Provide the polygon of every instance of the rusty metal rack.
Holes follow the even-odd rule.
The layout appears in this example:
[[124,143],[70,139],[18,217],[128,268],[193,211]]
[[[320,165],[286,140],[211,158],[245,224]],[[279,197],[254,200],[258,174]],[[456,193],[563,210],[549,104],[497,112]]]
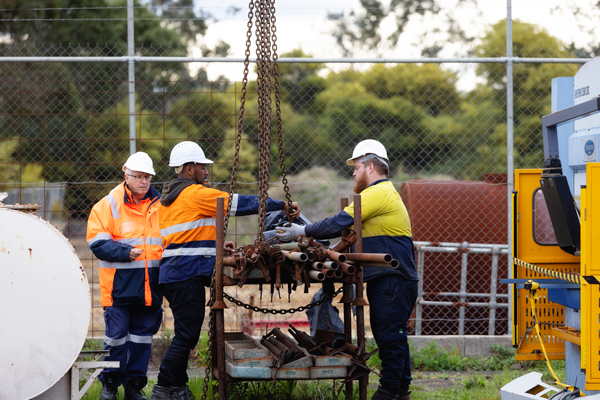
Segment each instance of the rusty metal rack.
[[[362,253],[361,195],[354,195],[354,233],[346,229],[342,234],[343,240],[334,248],[343,251],[354,244],[354,253],[344,253],[331,250],[314,242],[311,238],[300,237],[297,244],[272,245],[262,244],[242,254],[224,255],[224,199],[218,198],[216,225],[215,299],[212,308],[212,336],[214,340],[212,351],[212,372],[218,383],[219,398],[227,398],[227,384],[231,382],[254,380],[304,379],[344,379],[347,399],[352,399],[354,380],[359,381],[359,399],[366,400],[369,369],[366,365],[366,360],[371,354],[365,352],[364,306],[368,305],[364,297],[362,267],[366,265],[396,267],[390,255]],[[277,329],[265,336],[261,342],[241,333],[226,333],[224,326],[224,310],[227,306],[224,301],[223,287],[228,286],[249,284],[261,284],[275,279],[274,285],[280,286],[284,283],[309,285],[324,280],[327,273],[333,282],[342,283],[343,296],[339,303],[343,303],[344,325],[343,342],[327,341],[328,331],[321,332],[321,336],[314,338],[302,332],[291,330],[294,341]],[[352,306],[356,306],[357,343],[352,343]],[[243,368],[263,368],[249,375]],[[259,252],[269,263],[255,261]],[[348,205],[348,199],[341,199],[342,210]],[[353,283],[356,288],[353,301],[352,290]],[[338,269],[344,273],[334,275]]]

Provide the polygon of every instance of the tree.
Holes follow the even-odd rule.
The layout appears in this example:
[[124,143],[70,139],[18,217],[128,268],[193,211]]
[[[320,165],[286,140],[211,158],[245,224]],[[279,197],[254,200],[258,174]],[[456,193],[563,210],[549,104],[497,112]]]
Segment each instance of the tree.
[[458,109],[461,101],[456,85],[457,77],[455,73],[444,69],[438,64],[427,64],[417,65],[399,64],[392,67],[377,65],[373,67],[362,76],[361,82],[368,91],[381,98],[390,98],[396,96],[409,98],[413,103],[427,108],[431,114],[435,116],[444,113],[453,113]]
[[[427,36],[436,36],[436,44],[429,46],[423,46],[422,51],[423,56],[436,56],[444,43],[467,43],[473,41],[473,37],[466,34],[460,23],[460,18],[453,14],[456,8],[467,3],[477,4],[477,0],[455,0],[454,6],[447,6],[448,2],[444,3],[445,8],[441,7],[438,0],[391,0],[384,2],[377,0],[360,0],[361,9],[357,11],[334,13],[329,13],[328,18],[336,23],[336,27],[332,33],[345,56],[349,56],[357,49],[365,49],[379,51],[380,45],[385,44],[392,48],[396,46],[407,25],[417,16],[425,21],[437,16],[445,20],[445,28],[443,28],[436,24],[423,32],[420,42],[425,44]],[[382,38],[382,22],[387,18],[392,20],[393,28],[387,37]]]
[[[514,118],[515,128],[515,162],[517,167],[529,167],[539,165],[543,157],[543,145],[540,132],[542,116],[551,113],[551,80],[557,77],[574,76],[580,66],[575,64],[532,64],[518,63],[513,65]],[[564,43],[539,26],[519,21],[513,21],[513,56],[518,57],[570,58],[575,56]],[[506,32],[506,21],[500,21],[488,29],[480,45],[476,47],[475,54],[482,57],[498,57],[505,54]],[[485,78],[497,103],[502,103],[506,96],[506,83],[505,66],[501,64],[485,63],[478,66],[477,73],[480,77]]]
[[[295,112],[312,112],[312,106],[316,95],[324,89],[326,84],[325,79],[317,75],[326,66],[321,63],[278,63],[280,90],[284,100],[292,107]],[[299,58],[309,58],[313,56],[305,53],[299,49],[290,52],[282,54],[281,57]]]

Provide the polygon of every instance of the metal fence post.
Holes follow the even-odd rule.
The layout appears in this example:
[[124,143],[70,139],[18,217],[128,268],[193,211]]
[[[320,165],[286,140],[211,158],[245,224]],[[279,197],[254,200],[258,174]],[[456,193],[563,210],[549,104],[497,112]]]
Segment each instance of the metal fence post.
[[490,297],[489,304],[490,308],[489,313],[489,328],[488,335],[494,335],[495,331],[495,320],[497,304],[497,287],[498,269],[499,249],[497,246],[493,246],[492,251],[492,267],[491,272],[490,293]]
[[418,280],[419,278],[418,287],[418,297],[416,305],[415,335],[421,335],[422,325],[422,317],[423,307],[420,302],[423,298],[423,290],[424,268],[424,264],[425,252],[421,250],[421,246],[417,244],[416,248],[417,252],[417,262]]
[[465,308],[464,303],[466,303],[467,289],[467,276],[468,254],[468,243],[464,242],[462,245],[462,251],[461,276],[460,299],[461,304],[459,310],[459,335],[464,335],[465,319]]
[[128,54],[129,58],[128,65],[128,89],[129,93],[128,97],[129,107],[129,128],[130,150],[130,154],[134,154],[136,151],[136,127],[135,104],[135,62],[133,58],[135,54],[134,31],[134,0],[127,0],[127,22],[128,44]]
[[[513,47],[512,24],[512,5],[511,0],[507,0],[506,35],[506,53],[507,61],[506,74],[507,78],[506,82],[507,92],[507,117],[506,121],[507,125],[507,196],[508,210],[507,232],[508,248],[512,250],[512,194],[514,183],[514,149],[513,126],[514,122],[513,75]],[[511,257],[508,257],[508,261],[507,265],[509,278],[512,279]],[[512,335],[512,313],[509,313],[508,334]],[[512,285],[508,285],[509,295],[509,305],[512,301]]]

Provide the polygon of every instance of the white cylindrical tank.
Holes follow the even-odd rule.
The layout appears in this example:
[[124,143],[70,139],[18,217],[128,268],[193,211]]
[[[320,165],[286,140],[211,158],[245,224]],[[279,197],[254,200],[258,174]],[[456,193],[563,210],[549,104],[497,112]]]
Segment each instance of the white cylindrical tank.
[[91,299],[87,277],[72,245],[58,230],[45,221],[34,215],[0,207],[0,400],[13,400],[30,399],[52,387],[73,365],[86,339],[90,317]]

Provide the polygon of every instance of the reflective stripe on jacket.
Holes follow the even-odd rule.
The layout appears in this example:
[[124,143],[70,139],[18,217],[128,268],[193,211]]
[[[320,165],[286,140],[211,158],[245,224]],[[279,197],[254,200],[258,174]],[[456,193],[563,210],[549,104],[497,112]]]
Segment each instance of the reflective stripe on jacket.
[[[130,191],[122,182],[92,208],[87,227],[87,241],[93,253],[99,260],[100,289],[102,306],[125,305],[133,304],[150,306],[162,305],[162,295],[158,288],[159,264],[163,251],[158,219],[159,192],[151,186],[147,194],[138,205],[133,202]],[[130,250],[134,247],[144,251],[135,261],[129,261]]]
[[[159,221],[164,250],[161,262],[159,280],[160,284],[178,282],[200,275],[211,276],[215,264],[216,252],[216,212],[217,198],[221,197],[225,198],[225,210],[227,209],[228,193],[196,184],[191,184],[176,195],[174,200],[168,202],[166,207],[161,201],[159,208]],[[233,194],[230,216],[238,216],[254,214],[258,213],[259,201],[259,196]],[[286,202],[276,200],[267,199],[267,211],[282,210]],[[163,191],[163,200],[169,196],[168,192]]]
[[166,283],[182,281],[198,275],[211,275],[215,263],[216,221],[216,215],[217,197],[225,197],[225,210],[227,206],[228,193],[196,184],[194,184],[185,188],[169,206],[160,204],[158,208],[160,231],[164,248],[160,270],[160,283]]

